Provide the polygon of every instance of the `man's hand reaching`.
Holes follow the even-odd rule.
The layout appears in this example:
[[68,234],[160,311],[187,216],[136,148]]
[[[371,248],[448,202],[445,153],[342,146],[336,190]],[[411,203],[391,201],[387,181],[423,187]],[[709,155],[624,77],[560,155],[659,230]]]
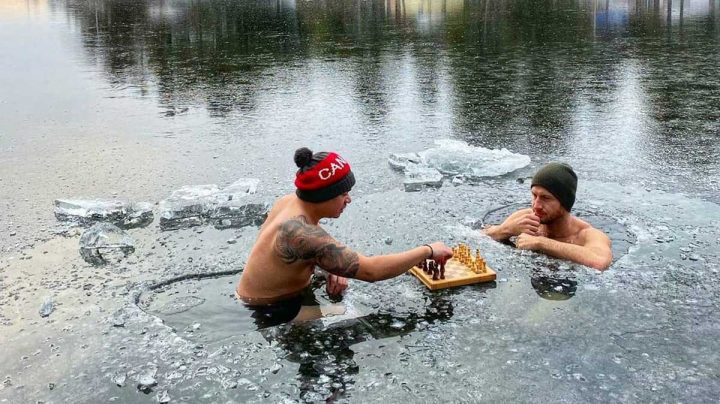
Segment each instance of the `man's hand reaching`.
[[343,277],[335,275],[328,273],[327,276],[326,290],[329,296],[340,296],[348,286],[348,278]]
[[444,244],[443,242],[435,242],[429,245],[432,249],[433,253],[429,258],[433,260],[439,264],[441,264],[452,258],[453,254],[452,249]]

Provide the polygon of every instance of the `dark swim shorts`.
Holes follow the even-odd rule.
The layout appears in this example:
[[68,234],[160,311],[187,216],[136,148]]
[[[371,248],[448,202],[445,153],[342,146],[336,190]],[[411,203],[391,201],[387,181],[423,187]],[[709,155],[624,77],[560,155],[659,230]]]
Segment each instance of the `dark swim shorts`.
[[291,321],[297,316],[300,311],[302,306],[309,306],[318,305],[311,287],[307,287],[298,295],[269,304],[255,305],[246,303],[245,306],[251,310],[251,315],[258,329],[276,326]]

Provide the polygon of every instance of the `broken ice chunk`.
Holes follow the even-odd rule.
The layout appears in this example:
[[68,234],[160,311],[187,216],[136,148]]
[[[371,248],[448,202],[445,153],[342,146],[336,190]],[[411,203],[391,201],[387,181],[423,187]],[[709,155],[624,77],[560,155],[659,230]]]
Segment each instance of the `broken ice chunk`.
[[397,170],[406,172],[419,168],[434,168],[443,175],[449,177],[454,176],[459,179],[476,179],[481,177],[498,176],[506,174],[526,166],[531,162],[529,156],[513,153],[505,149],[497,150],[471,146],[464,142],[450,139],[435,140],[436,147],[417,153],[403,153],[391,154],[388,161],[391,167]]
[[138,378],[138,382],[137,389],[143,393],[148,394],[152,392],[152,388],[157,385],[157,381],[155,378],[156,369],[148,369],[140,374]]
[[258,226],[262,224],[266,218],[270,208],[269,204],[265,203],[258,203],[236,204],[228,203],[217,207],[208,215],[211,222],[217,229],[238,228],[248,226]]
[[420,191],[426,187],[431,187],[438,188],[442,186],[443,180],[443,175],[437,170],[433,168],[418,166],[409,166],[405,175],[404,186],[405,192],[413,192]]
[[405,171],[408,165],[413,165],[421,163],[421,157],[416,153],[394,153],[390,155],[388,161],[389,165],[394,169],[400,171]]
[[94,265],[101,265],[110,262],[117,262],[134,252],[134,240],[124,231],[118,227],[109,223],[102,222],[94,225],[85,231],[80,238],[80,254],[85,261]]
[[264,221],[270,206],[253,200],[249,197],[255,194],[259,180],[251,178],[241,178],[222,190],[216,184],[183,187],[175,191],[166,199],[160,202],[160,226],[162,230],[173,230],[202,225],[209,221],[220,229],[241,227],[260,224]]
[[222,190],[223,195],[224,194],[235,196],[241,196],[247,194],[255,194],[259,183],[259,179],[251,178],[241,178],[228,186]]
[[177,190],[173,191],[168,198],[160,202],[160,227],[164,230],[173,230],[201,225],[204,221],[203,214],[214,201],[220,190],[217,185],[213,184],[206,185],[184,186]]
[[445,175],[452,176],[461,174],[469,178],[497,176],[503,175],[526,166],[531,162],[529,156],[513,153],[504,148],[499,150],[471,146],[464,142],[450,139],[435,140],[436,147],[418,153],[424,162],[429,166],[435,168]]
[[57,219],[66,222],[73,222],[82,225],[91,225],[97,222],[109,222],[123,228],[145,227],[153,221],[152,204],[145,202],[132,202],[124,200],[109,200],[99,199],[95,200],[85,199],[58,199],[54,201],[54,212]]
[[41,317],[48,317],[54,310],[54,302],[52,298],[50,297],[46,297],[39,310],[39,313]]

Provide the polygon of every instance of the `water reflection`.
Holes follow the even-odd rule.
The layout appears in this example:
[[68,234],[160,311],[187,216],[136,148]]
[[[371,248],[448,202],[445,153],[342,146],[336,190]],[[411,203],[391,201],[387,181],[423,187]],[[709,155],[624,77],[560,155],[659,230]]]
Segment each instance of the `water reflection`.
[[567,300],[573,297],[576,292],[578,283],[575,279],[574,274],[570,273],[556,272],[549,272],[545,269],[534,269],[531,274],[530,280],[533,288],[540,297],[550,300]]
[[429,297],[429,301],[423,313],[377,313],[354,319],[345,320],[325,327],[315,322],[294,324],[264,329],[260,331],[269,343],[278,345],[285,353],[284,359],[299,364],[297,379],[300,387],[300,399],[304,401],[333,401],[344,396],[355,382],[355,376],[362,370],[354,359],[355,353],[351,346],[370,340],[378,340],[395,337],[401,337],[428,325],[449,320],[453,314],[453,304],[444,294],[434,294]]
[[[353,86],[361,97],[371,97],[376,114],[386,110],[389,82],[383,84],[383,67],[393,63],[393,58],[380,58],[383,52],[412,54],[412,60],[437,72],[440,65],[448,65],[456,90],[454,108],[458,108],[457,123],[461,131],[486,135],[499,130],[502,135],[517,134],[522,128],[543,131],[543,137],[562,135],[573,109],[572,97],[580,80],[595,67],[592,40],[599,37],[611,40],[628,31],[635,36],[655,35],[692,16],[706,17],[708,35],[717,30],[714,1],[687,9],[683,1],[667,1],[666,11],[658,3],[615,1],[443,1],[436,5],[430,1],[300,2],[285,0],[244,3],[221,1],[178,3],[73,1],[51,3],[56,9],[64,7],[75,17],[84,34],[83,42],[91,57],[104,65],[113,78],[144,91],[156,84],[163,103],[206,100],[208,109],[221,116],[236,108],[252,109],[257,86],[251,85],[275,66],[290,66],[315,57],[355,58],[360,67]],[[418,93],[433,100],[434,84],[420,77]],[[605,68],[611,68],[624,56],[601,50]],[[545,140],[556,148],[558,138]]]
[[[328,316],[318,320],[290,323],[269,327],[253,319],[250,311],[237,301],[232,291],[237,280],[236,276],[216,276],[201,274],[190,274],[158,283],[138,297],[137,303],[142,309],[159,317],[180,335],[204,346],[226,346],[255,331],[259,332],[271,346],[279,348],[278,358],[299,364],[297,379],[302,400],[331,400],[344,396],[355,381],[355,377],[361,370],[356,360],[353,346],[365,342],[406,336],[416,331],[428,332],[429,327],[451,320],[454,313],[453,296],[462,292],[465,288],[424,293],[423,298],[405,305],[390,299],[385,300],[379,309],[360,307],[356,304],[344,303],[347,312],[339,316]],[[331,299],[323,292],[324,279],[317,279],[312,285],[317,304],[337,303],[343,300]],[[474,286],[483,291],[497,286],[492,283]]]
[[[442,1],[296,2],[288,0],[244,2],[221,0],[183,3],[67,0],[50,3],[56,13],[67,12],[79,27],[88,57],[108,73],[108,80],[118,89],[132,89],[142,96],[157,94],[164,116],[175,117],[200,104],[213,118],[240,117],[239,126],[255,121],[272,135],[278,113],[293,125],[321,132],[325,121],[341,122],[343,132],[360,132],[366,139],[433,134],[437,137],[458,137],[472,144],[495,148],[512,147],[513,151],[531,155],[584,155],[600,148],[602,156],[616,156],[622,172],[633,172],[639,163],[660,174],[665,172],[669,162],[679,170],[670,174],[679,180],[688,174],[718,171],[716,134],[720,131],[720,76],[715,58],[720,50],[717,2],[588,0],[538,1]],[[605,162],[595,154],[588,155],[589,169],[596,173]],[[700,178],[691,185],[704,191],[708,184]]]

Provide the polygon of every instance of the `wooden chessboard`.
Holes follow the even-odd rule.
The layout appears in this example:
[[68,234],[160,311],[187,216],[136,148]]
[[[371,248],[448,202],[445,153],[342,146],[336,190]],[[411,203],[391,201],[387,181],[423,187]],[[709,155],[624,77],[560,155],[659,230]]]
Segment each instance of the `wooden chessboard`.
[[426,274],[423,269],[416,266],[410,269],[410,272],[423,282],[430,290],[435,290],[466,285],[478,283],[494,281],[496,278],[496,272],[486,265],[485,271],[481,273],[476,273],[453,257],[452,259],[446,262],[445,269],[445,279],[432,280],[432,274]]

